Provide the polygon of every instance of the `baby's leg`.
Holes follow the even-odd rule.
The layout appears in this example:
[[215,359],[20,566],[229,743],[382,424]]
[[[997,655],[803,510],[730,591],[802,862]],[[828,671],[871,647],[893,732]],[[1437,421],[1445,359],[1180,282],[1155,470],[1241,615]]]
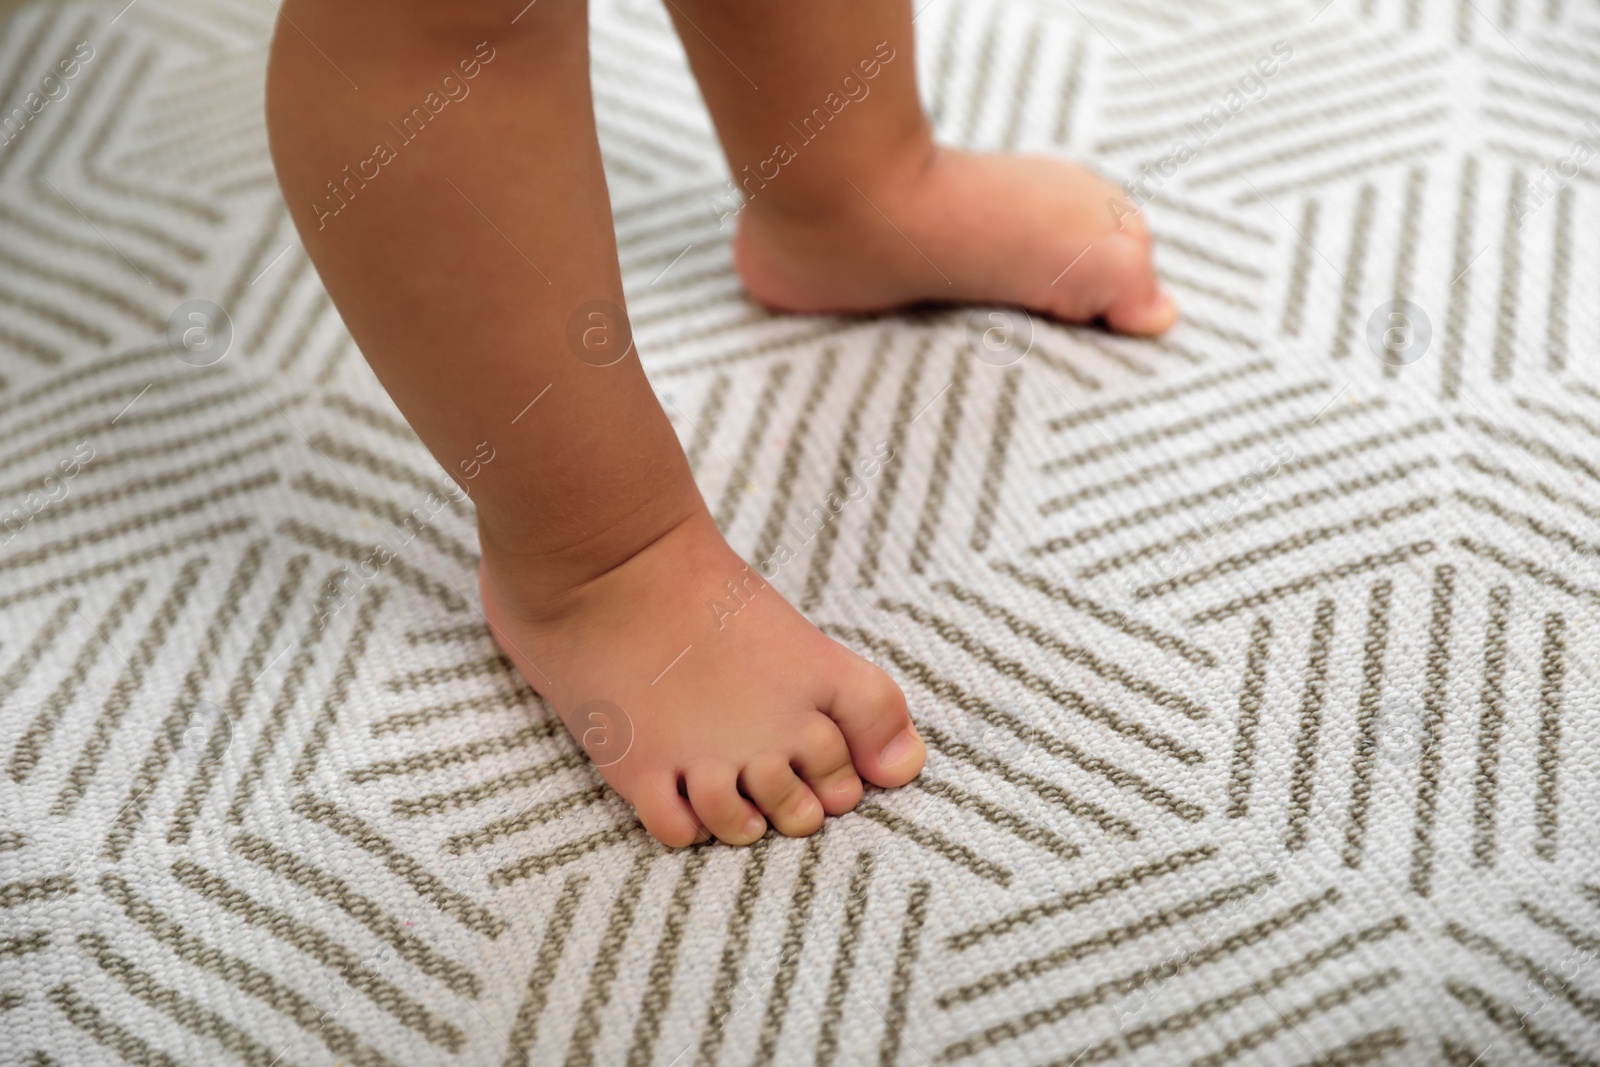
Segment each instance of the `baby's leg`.
[[669,7],[719,131],[733,176],[748,201],[739,215],[735,249],[738,268],[752,296],[773,307],[802,311],[875,311],[927,300],[1017,304],[1069,322],[1102,318],[1116,330],[1157,334],[1172,325],[1177,310],[1155,282],[1146,232],[1122,190],[1063,160],[935,149],[917,97],[910,0],[810,0],[806,3],[730,3],[725,0],[670,0]]
[[[417,1],[287,0],[274,41],[268,70],[268,122],[278,176],[308,252],[364,355],[405,416],[447,471],[494,449],[470,486],[478,511],[485,610],[504,651],[593,753],[604,775],[662,842],[684,846],[707,830],[730,843],[749,843],[771,824],[786,834],[806,834],[858,803],[862,777],[882,786],[900,786],[920,771],[924,755],[899,690],[886,675],[814,629],[724,543],[700,498],[679,445],[611,308],[624,300],[589,94],[586,7],[576,0],[540,0],[511,25],[516,3],[489,17],[484,5]],[[617,705],[628,720],[590,721],[582,706],[597,699]],[[741,590],[742,609],[720,619],[707,603],[729,601],[728,583]]]

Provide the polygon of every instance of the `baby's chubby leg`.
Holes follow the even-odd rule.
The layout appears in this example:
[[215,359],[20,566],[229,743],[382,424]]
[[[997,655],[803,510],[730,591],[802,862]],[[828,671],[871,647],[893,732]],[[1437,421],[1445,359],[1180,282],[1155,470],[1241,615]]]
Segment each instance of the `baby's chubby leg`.
[[1147,233],[1122,190],[1061,159],[960,151],[935,146],[917,95],[911,0],[808,0],[804,3],[671,0],[668,4],[718,130],[743,207],[737,210],[736,264],[751,296],[775,308],[798,311],[878,311],[924,301],[1016,304],[1067,322],[1102,319],[1114,329],[1139,334],[1158,334],[1174,324],[1177,309],[1155,281]]
[[[677,847],[711,834],[730,843],[749,843],[773,826],[785,834],[804,835],[859,802],[863,779],[890,788],[914,778],[925,757],[900,691],[885,674],[813,628],[727,546],[707,513],[680,448],[629,342],[609,206],[590,101],[586,9],[579,0],[469,5],[405,0],[285,0],[268,67],[268,123],[274,161],[289,207],[328,291],[381,382],[439,462],[452,473],[492,449],[470,486],[478,511],[484,608],[500,645],[533,687],[555,708],[654,836]],[[729,581],[741,589],[745,606],[732,618],[709,611],[708,600],[726,600]],[[594,700],[618,707],[597,737],[588,714]],[[632,735],[619,758],[616,738]]]

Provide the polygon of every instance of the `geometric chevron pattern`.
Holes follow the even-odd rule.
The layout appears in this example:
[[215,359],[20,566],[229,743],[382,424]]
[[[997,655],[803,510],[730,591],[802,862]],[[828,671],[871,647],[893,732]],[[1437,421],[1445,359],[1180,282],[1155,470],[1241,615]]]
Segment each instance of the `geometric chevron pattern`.
[[[1572,0],[1381,0],[1184,4],[1169,0],[927,0],[917,18],[924,95],[941,137],[965,145],[1071,155],[1135,185],[1185,320],[1154,343],[1034,321],[1032,349],[1009,367],[975,359],[965,310],[862,319],[773,316],[745,298],[732,271],[720,154],[662,7],[653,0],[595,0],[594,86],[636,338],[718,523],[753,563],[793,550],[773,582],[820,625],[897,677],[931,747],[926,773],[805,840],[668,852],[652,842],[497,651],[476,604],[474,522],[364,365],[298,244],[266,158],[260,88],[272,7],[145,0],[20,6],[0,39],[0,107],[22,105],[60,59],[83,55],[61,94],[0,134],[0,925],[0,1062],[184,1064],[1191,1064],[1600,1064],[1600,751],[1588,720],[1600,700],[1600,340],[1597,164],[1559,168],[1600,110],[1600,12]],[[231,351],[206,368],[173,358],[167,319],[190,298],[216,302],[231,318]],[[813,535],[806,524],[858,458],[882,445],[894,458]],[[1407,300],[1416,344],[1385,361],[1368,339],[1375,311]]]

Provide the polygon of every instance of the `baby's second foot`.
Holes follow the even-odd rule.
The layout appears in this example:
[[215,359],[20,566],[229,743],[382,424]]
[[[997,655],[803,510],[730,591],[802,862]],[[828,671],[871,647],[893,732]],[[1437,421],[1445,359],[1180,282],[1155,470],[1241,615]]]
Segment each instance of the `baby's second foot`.
[[708,514],[700,510],[621,564],[563,595],[528,603],[517,562],[486,548],[479,578],[486,613],[502,649],[534,688],[553,706],[612,787],[634,807],[647,830],[669,847],[683,847],[711,835],[732,845],[750,844],[770,826],[789,836],[815,833],[826,815],[844,814],[860,802],[863,778],[882,787],[901,786],[919,774],[926,755],[899,688],[885,673],[818,631],[727,546]]
[[1080,167],[1052,158],[976,153],[940,148],[876,179],[855,181],[856,189],[840,193],[833,209],[797,211],[783,198],[781,171],[767,190],[756,189],[739,215],[734,257],[745,285],[755,299],[775,309],[802,312],[872,312],[928,301],[1017,305],[1069,323],[1103,319],[1115,331],[1157,335],[1175,323],[1178,309],[1154,279],[1148,234],[1121,190]]

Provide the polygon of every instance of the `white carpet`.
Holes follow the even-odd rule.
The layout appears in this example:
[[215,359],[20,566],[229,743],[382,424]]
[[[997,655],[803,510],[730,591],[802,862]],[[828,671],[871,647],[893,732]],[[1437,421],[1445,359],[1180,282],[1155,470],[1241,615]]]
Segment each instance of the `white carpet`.
[[[1600,107],[1600,11],[1574,1],[1339,0],[1293,5],[1135,0],[929,1],[917,20],[927,103],[945,139],[1072,155],[1142,184],[1163,270],[1187,318],[1160,344],[1033,322],[1031,351],[1008,367],[975,358],[965,311],[853,321],[769,316],[742,296],[716,216],[723,178],[708,121],[659,4],[617,0],[595,8],[595,83],[637,340],[716,516],[751,561],[796,548],[775,583],[816,620],[899,678],[932,747],[925,776],[809,839],[671,854],[653,844],[498,656],[475,607],[473,522],[462,505],[444,510],[320,629],[322,590],[444,482],[352,347],[286,220],[264,148],[260,91],[271,4],[24,5],[0,43],[0,107],[44,99],[0,153],[0,620],[0,1063],[277,1064],[1269,1064],[1600,1063],[1600,874],[1595,834],[1600,485],[1600,205],[1593,166],[1559,168]],[[234,337],[219,363],[189,367],[168,350],[168,317],[191,298],[226,309]],[[881,440],[896,456],[812,541],[788,532]],[[1391,300],[1411,301],[1411,344],[1380,360]],[[64,83],[40,80],[82,41],[93,52]],[[1512,200],[1548,164],[1544,192]]]

